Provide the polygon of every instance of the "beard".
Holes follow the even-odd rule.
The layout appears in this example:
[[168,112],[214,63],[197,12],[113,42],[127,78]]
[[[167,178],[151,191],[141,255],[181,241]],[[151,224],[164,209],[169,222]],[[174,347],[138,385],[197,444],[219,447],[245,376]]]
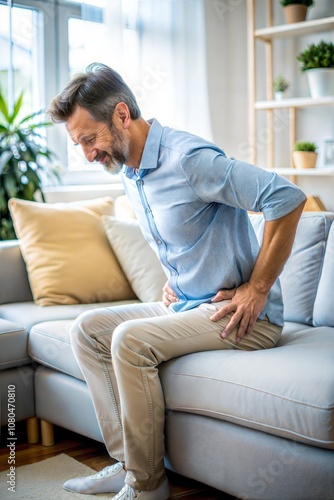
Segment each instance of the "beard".
[[116,128],[113,124],[110,128],[110,130],[113,136],[113,141],[110,146],[111,154],[104,152],[98,157],[100,158],[105,155],[106,156],[103,165],[104,170],[111,174],[115,175],[119,174],[127,160],[129,155],[129,143]]

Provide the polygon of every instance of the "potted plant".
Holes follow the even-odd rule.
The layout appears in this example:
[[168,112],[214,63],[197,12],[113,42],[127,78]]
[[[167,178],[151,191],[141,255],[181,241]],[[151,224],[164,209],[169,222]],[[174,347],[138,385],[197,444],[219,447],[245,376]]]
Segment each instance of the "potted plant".
[[315,98],[332,95],[334,94],[334,43],[322,40],[317,44],[311,44],[297,56],[297,60],[301,62],[300,72],[306,72],[311,96]]
[[313,6],[314,2],[313,0],[280,0],[281,5],[284,9],[285,18],[287,23],[289,24],[303,21],[306,19],[307,11],[309,7]]
[[275,94],[275,98],[276,100],[280,100],[283,98],[284,92],[288,89],[290,84],[289,83],[282,75],[278,75],[273,81],[273,89]]
[[11,112],[0,88],[0,240],[6,240],[16,238],[8,206],[8,200],[12,197],[33,201],[35,193],[39,192],[43,201],[45,201],[42,190],[42,177],[52,173],[59,181],[59,174],[53,163],[53,153],[46,147],[44,138],[40,135],[39,130],[53,123],[42,121],[36,122],[36,118],[42,111],[20,118],[23,102],[23,92],[14,104],[13,110]]
[[316,163],[317,157],[317,147],[315,143],[307,141],[297,141],[294,148],[293,155],[293,163],[296,168],[314,168]]

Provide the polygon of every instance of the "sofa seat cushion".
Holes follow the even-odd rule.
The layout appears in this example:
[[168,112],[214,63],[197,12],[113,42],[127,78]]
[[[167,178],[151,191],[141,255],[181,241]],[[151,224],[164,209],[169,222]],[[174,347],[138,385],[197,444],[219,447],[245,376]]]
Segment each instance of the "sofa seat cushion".
[[32,362],[29,357],[27,349],[28,339],[28,335],[26,329],[22,326],[17,324],[0,318],[0,370],[4,370],[9,368],[16,367]]
[[[70,332],[71,326],[74,320],[80,313],[93,308],[93,305],[96,309],[96,304],[92,304],[85,307],[81,307],[79,311],[69,319],[59,319],[52,321],[41,322],[36,324],[31,328],[29,336],[29,354],[36,362],[72,376],[83,381],[84,379],[73,353],[70,342]],[[111,305],[119,305],[131,302],[130,301],[114,302]],[[110,306],[110,303],[104,306]],[[103,306],[100,303],[99,307]],[[48,309],[51,309],[51,305]]]
[[302,324],[304,323],[295,322],[287,321],[289,322],[285,322],[283,330],[284,334],[289,334],[303,330],[308,329],[312,329],[314,328],[310,325]]
[[82,373],[72,351],[70,340],[70,330],[74,320],[58,320],[38,324],[32,327],[29,337],[29,353],[32,358],[39,363],[61,372],[65,373],[80,380],[84,380]]
[[136,298],[131,300],[100,303],[88,304],[60,305],[42,307],[32,302],[27,302],[4,304],[0,305],[0,317],[1,317],[9,321],[18,322],[23,325],[29,332],[32,326],[42,322],[64,319],[74,319],[87,310],[104,307],[112,305],[139,302]]
[[160,368],[167,409],[200,414],[227,421],[293,440],[325,448],[334,449],[334,327],[319,327],[283,335],[277,348],[264,351],[243,352],[235,350],[197,353],[177,358],[166,363]]

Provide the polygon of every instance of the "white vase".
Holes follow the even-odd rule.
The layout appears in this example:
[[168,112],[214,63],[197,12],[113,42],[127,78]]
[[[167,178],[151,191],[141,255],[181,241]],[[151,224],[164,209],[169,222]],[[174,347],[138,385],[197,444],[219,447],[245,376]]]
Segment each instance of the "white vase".
[[280,91],[275,91],[274,96],[275,96],[275,100],[279,101],[283,100],[284,96],[284,92]]
[[310,91],[311,97],[315,98],[334,95],[334,68],[317,68],[313,69],[306,70],[307,77]]

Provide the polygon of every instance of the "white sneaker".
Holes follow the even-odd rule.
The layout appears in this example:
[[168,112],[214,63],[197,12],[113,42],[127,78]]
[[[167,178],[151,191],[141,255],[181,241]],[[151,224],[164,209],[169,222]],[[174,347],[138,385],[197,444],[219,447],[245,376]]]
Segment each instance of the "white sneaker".
[[74,478],[65,482],[63,486],[64,489],[73,492],[88,494],[98,494],[116,492],[123,488],[126,474],[121,463],[120,462],[106,467],[101,471],[93,475],[86,477]]
[[139,490],[135,490],[126,484],[122,489],[117,495],[113,497],[113,500],[168,500],[170,496],[168,480],[166,479],[157,489],[148,491]]

